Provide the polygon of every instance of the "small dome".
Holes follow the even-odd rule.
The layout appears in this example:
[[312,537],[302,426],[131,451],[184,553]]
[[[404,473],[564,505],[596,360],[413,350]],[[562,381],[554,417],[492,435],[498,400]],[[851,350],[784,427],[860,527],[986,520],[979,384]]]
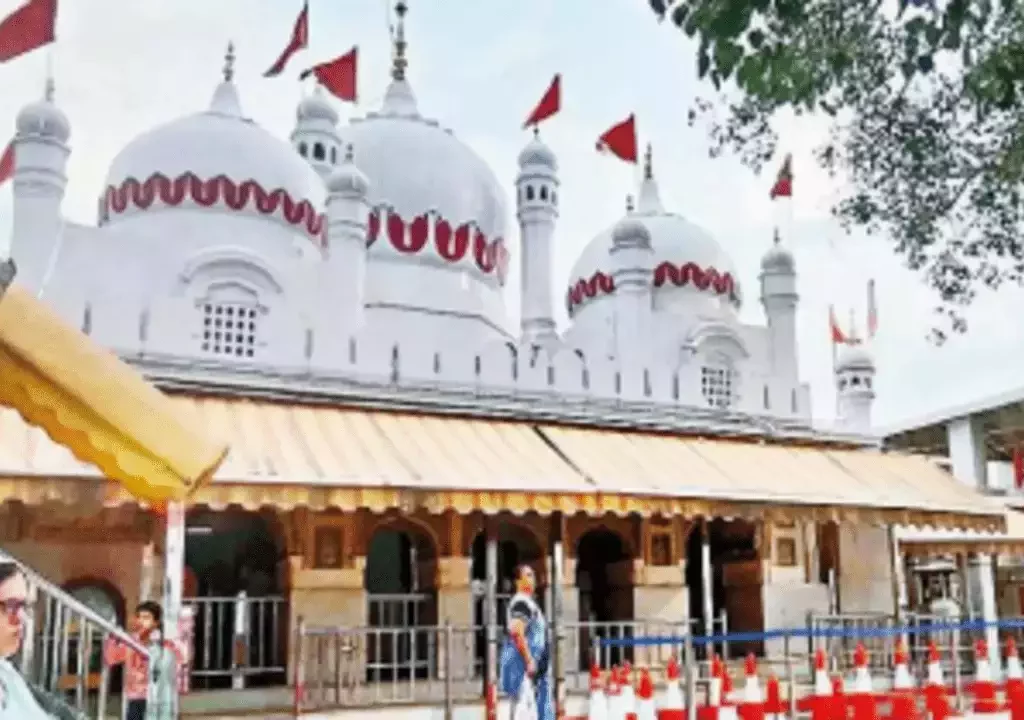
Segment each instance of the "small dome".
[[792,253],[777,241],[765,254],[761,261],[761,266],[763,270],[771,272],[782,273],[791,273],[795,272],[795,260]]
[[872,355],[862,343],[844,345],[837,359],[837,371],[874,371],[875,367]]
[[51,138],[63,143],[69,139],[71,130],[68,118],[53,102],[53,88],[52,81],[48,81],[46,95],[44,99],[31,103],[23,108],[18,114],[16,120],[17,134],[22,135],[30,135]]
[[549,169],[553,171],[557,170],[557,160],[552,150],[544,143],[540,140],[539,136],[535,135],[523,149],[518,156],[518,161],[520,168],[525,168],[529,166],[541,166]]
[[361,172],[354,162],[353,146],[348,144],[343,162],[329,177],[327,186],[330,194],[341,194],[365,197],[369,189],[369,181],[365,174]]
[[298,122],[307,121],[325,121],[332,126],[336,126],[339,120],[339,115],[320,85],[317,84],[311,96],[303,98],[297,107],[297,118]]
[[644,222],[631,214],[621,219],[612,229],[612,249],[619,247],[651,247],[651,234]]

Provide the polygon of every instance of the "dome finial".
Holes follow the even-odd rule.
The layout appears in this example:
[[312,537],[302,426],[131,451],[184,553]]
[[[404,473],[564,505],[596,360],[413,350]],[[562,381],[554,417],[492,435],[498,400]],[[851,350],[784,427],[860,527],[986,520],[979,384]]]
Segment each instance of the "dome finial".
[[397,82],[405,80],[405,74],[408,64],[406,56],[407,43],[405,39],[404,18],[408,10],[408,6],[404,0],[398,0],[395,6],[395,13],[397,18],[396,25],[392,32],[393,52],[392,79]]
[[634,210],[634,199],[632,194],[627,194],[626,199],[626,209],[627,213],[632,213]]
[[773,245],[777,247],[781,244],[781,239],[778,227],[774,228],[773,241]]
[[46,78],[44,88],[44,99],[46,102],[53,103],[55,95],[55,86],[52,51],[46,55]]
[[645,180],[653,180],[653,155],[651,143],[647,143],[644,157],[643,176]]
[[234,74],[235,52],[233,41],[229,41],[225,55],[223,70],[223,75],[224,81],[229,83],[232,82]]

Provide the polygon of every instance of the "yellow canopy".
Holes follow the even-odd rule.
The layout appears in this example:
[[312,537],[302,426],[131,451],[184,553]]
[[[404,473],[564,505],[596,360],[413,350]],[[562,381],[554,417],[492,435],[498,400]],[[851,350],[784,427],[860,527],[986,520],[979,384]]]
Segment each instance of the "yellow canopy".
[[41,427],[54,441],[67,447],[79,459],[93,464],[139,499],[153,502],[184,498],[210,479],[227,454],[227,445],[212,442],[192,429],[198,426],[188,409],[171,401],[111,353],[101,348],[16,284],[0,292],[0,404],[14,407],[28,423]]

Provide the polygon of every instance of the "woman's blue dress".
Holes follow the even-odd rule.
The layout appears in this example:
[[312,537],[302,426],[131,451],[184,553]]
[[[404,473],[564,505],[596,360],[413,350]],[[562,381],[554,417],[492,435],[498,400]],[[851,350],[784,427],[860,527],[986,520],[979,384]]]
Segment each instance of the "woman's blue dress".
[[[550,652],[546,620],[535,600],[527,594],[518,593],[510,600],[508,614],[508,628],[513,619],[518,619],[525,623],[527,644],[536,666],[536,674],[533,679],[536,698],[538,720],[555,720],[555,711],[551,693],[551,673]],[[518,698],[520,688],[525,676],[525,661],[515,645],[510,632],[506,633],[500,657],[500,687],[502,692],[514,699]]]

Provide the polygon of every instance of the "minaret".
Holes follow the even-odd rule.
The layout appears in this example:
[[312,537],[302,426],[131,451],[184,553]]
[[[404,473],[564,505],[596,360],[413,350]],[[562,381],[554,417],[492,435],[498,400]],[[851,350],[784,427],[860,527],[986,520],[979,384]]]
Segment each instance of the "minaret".
[[558,217],[558,192],[557,161],[555,155],[540,139],[535,129],[534,136],[518,156],[519,172],[516,180],[517,216],[520,228],[522,265],[521,274],[521,339],[524,345],[536,345],[551,347],[558,339],[554,317],[552,270],[552,260],[555,224]]
[[774,375],[795,386],[799,381],[796,323],[796,314],[799,297],[797,292],[795,262],[792,253],[781,245],[779,231],[775,230],[772,248],[762,257],[760,277],[761,299],[768,325],[770,360]]
[[338,341],[344,341],[346,349],[348,337],[354,333],[362,323],[363,313],[366,255],[369,181],[356,166],[353,147],[348,144],[340,164],[328,179],[327,219],[328,223],[328,235],[320,270],[317,293],[318,304],[314,338],[314,355],[324,360],[338,352]]
[[296,116],[296,124],[290,138],[293,145],[301,156],[307,159],[320,176],[326,181],[341,161],[341,140],[338,130],[339,114],[318,82],[310,96],[304,97],[297,107]]
[[54,103],[55,90],[53,76],[47,77],[43,99],[22,108],[17,117],[14,141],[15,167],[13,179],[13,224],[10,254],[17,266],[19,283],[39,292],[57,251],[63,228],[62,205],[67,183],[66,166],[69,155],[70,124],[67,117]]
[[847,343],[841,347],[837,357],[835,373],[837,396],[837,418],[839,426],[854,432],[869,433],[872,426],[872,409],[875,396],[874,386],[876,370],[873,358],[858,336],[851,320],[851,324]]
[[631,197],[627,202],[627,215],[614,226],[612,233],[612,244],[610,255],[614,288],[614,330],[616,355],[620,368],[638,376],[648,357],[651,343],[650,328],[651,323],[654,257],[650,232],[633,208]]

